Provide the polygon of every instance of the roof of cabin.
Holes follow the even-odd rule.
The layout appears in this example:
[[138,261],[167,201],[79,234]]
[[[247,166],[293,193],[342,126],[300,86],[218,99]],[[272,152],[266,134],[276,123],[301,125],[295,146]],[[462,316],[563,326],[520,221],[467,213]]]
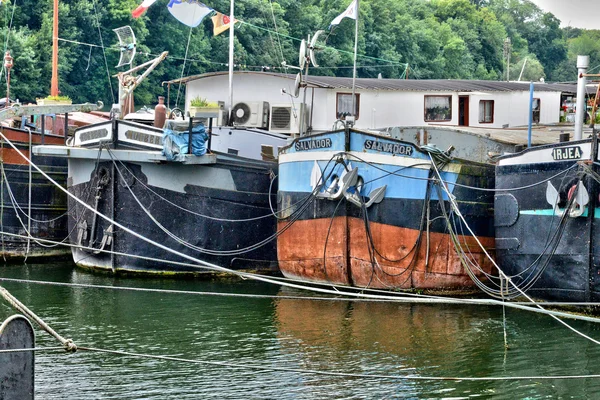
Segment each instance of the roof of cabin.
[[[485,92],[502,92],[529,91],[529,82],[513,82],[482,80],[463,80],[425,79],[421,80],[415,79],[394,79],[356,78],[356,89],[361,90],[419,91]],[[352,78],[324,76],[315,76],[309,75],[306,79],[308,86],[312,87],[330,89],[352,89]],[[534,91],[559,92],[567,94],[577,94],[577,83],[540,83],[534,83]],[[234,75],[256,75],[294,80],[296,76],[291,74],[282,74],[269,72],[247,71],[235,71]],[[166,83],[185,83],[201,79],[225,75],[229,72],[212,72],[169,81]]]

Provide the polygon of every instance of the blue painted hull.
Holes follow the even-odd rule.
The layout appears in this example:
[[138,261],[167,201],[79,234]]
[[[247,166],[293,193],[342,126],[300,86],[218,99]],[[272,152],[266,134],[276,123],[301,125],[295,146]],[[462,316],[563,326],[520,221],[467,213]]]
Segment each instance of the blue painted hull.
[[[279,160],[279,208],[287,219],[279,222],[279,229],[287,229],[278,239],[278,257],[280,269],[288,277],[362,287],[452,289],[472,287],[473,283],[463,268],[453,245],[448,224],[450,206],[446,192],[438,185],[429,154],[413,144],[369,133],[351,130],[326,133],[299,139],[283,150]],[[489,249],[493,246],[492,206],[493,198],[489,193],[456,186],[456,183],[477,187],[493,187],[493,168],[487,165],[447,159],[447,163],[436,163],[445,185],[455,198],[469,225]],[[450,222],[460,241],[471,253],[467,256],[477,260],[489,273],[491,266],[458,218],[450,216]],[[327,198],[325,187],[336,193],[336,181],[354,169],[358,171],[357,183],[349,188],[338,198]],[[385,187],[385,195],[379,203],[361,206],[360,201],[367,204],[378,188]],[[316,198],[312,197],[319,182],[323,182]]]

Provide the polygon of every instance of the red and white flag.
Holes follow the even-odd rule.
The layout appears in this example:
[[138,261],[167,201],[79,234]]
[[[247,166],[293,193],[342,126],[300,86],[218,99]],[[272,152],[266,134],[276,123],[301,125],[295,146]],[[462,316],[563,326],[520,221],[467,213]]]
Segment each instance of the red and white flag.
[[156,2],[156,0],[144,0],[137,8],[132,11],[132,14],[133,18],[139,18],[152,4]]
[[[221,13],[217,12],[216,15],[212,16],[211,18],[213,22],[213,32],[214,36],[218,35],[225,31],[229,29],[230,25],[230,17]],[[234,23],[236,23],[238,19],[234,19]]]

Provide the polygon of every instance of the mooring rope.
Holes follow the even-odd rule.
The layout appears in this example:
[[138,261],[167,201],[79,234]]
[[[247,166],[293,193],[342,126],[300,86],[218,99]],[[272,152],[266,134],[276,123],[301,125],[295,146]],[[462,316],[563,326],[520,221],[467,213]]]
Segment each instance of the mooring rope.
[[[291,215],[287,224],[278,230],[273,234],[256,243],[246,247],[233,250],[215,250],[199,247],[179,237],[169,230],[154,217],[150,211],[143,205],[141,201],[132,189],[123,175],[116,162],[115,157],[111,151],[107,149],[108,153],[123,184],[128,190],[133,198],[144,212],[158,228],[178,243],[186,247],[201,253],[217,256],[231,256],[244,254],[255,250],[271,242],[276,239],[288,230],[298,219],[316,198],[317,194],[327,178],[323,179],[322,185],[315,187],[310,195],[306,197],[304,203],[295,211]],[[332,157],[327,164],[331,163],[334,157]],[[330,173],[333,174],[333,169]]]
[[[298,368],[244,363],[238,363],[193,359],[164,355],[157,355],[120,350],[115,350],[85,346],[80,346],[76,349],[81,355],[82,351],[115,355],[128,357],[141,358],[192,364],[207,365],[235,369],[280,372],[291,372],[305,375],[330,376],[349,378],[408,381],[469,381],[474,382],[497,381],[513,381],[536,380],[536,381],[594,379],[600,378],[600,374],[570,375],[492,376],[484,377],[462,376],[448,376],[414,375],[409,374],[405,375],[366,374]],[[0,353],[35,352],[65,350],[65,347],[43,347],[41,348],[29,348],[0,350]]]
[[30,352],[34,352],[55,351],[60,350],[64,351],[65,350],[64,346],[60,347],[41,347],[29,348],[7,349],[0,349],[0,354],[9,353]]
[[60,335],[34,313],[30,310],[4,288],[0,286],[0,295],[11,305],[20,312],[26,317],[34,321],[43,329],[56,339],[63,345],[65,350],[68,351],[73,352],[77,350],[77,346],[73,342],[71,339],[66,339]]
[[[465,226],[486,256],[498,271],[501,276],[507,281],[507,283],[513,286],[528,300],[536,307],[541,310],[546,310],[517,286],[512,281],[497,264],[491,256],[467,223],[456,203],[455,197],[450,193],[446,185],[441,185],[443,190],[447,193],[451,206],[456,214],[462,221]],[[600,346],[600,341],[597,340],[587,335],[571,326],[559,318],[555,315],[549,315],[554,319],[578,335]],[[441,176],[432,158],[433,167],[435,168],[437,175],[441,182]]]
[[[29,216],[31,215],[32,195],[32,168],[31,163],[28,166],[28,212]],[[30,156],[32,153],[32,136],[31,129],[27,126],[25,127],[28,132],[28,149]],[[24,262],[26,262],[30,251],[31,240],[28,237],[27,243]],[[31,220],[29,217],[27,220],[27,230],[28,236],[30,236],[31,228]],[[44,120],[44,122],[42,122],[42,126],[46,125]],[[46,132],[42,132],[42,138],[45,133]],[[43,119],[46,117],[42,115]]]

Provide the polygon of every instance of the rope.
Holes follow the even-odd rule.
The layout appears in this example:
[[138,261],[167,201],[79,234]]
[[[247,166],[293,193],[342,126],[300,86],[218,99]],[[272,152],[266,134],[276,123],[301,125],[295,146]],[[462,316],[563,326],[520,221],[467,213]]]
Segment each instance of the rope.
[[111,350],[80,346],[79,350],[142,358],[148,358],[166,361],[171,361],[218,366],[239,369],[247,369],[265,371],[292,372],[303,374],[307,374],[323,376],[331,376],[351,378],[394,380],[435,381],[510,381],[533,380],[564,380],[579,379],[600,378],[600,375],[555,375],[551,376],[487,377],[452,377],[430,376],[406,375],[360,374],[318,370],[267,366],[263,365],[242,364],[226,362],[184,359],[186,358],[169,356],[144,354],[125,351]]
[[9,353],[30,352],[54,351],[59,350],[64,350],[64,347],[38,347],[34,348],[30,348],[8,349],[4,349],[0,350],[0,354]]
[[577,167],[577,164],[573,164],[572,166],[550,177],[539,182],[524,186],[513,188],[495,189],[479,188],[457,183],[453,183],[453,185],[474,190],[489,192],[499,192],[516,191],[523,190],[535,187],[540,185],[560,176]]
[[[23,229],[27,234],[26,238],[27,240],[27,249],[26,254],[30,253],[29,252],[29,243],[31,238],[39,245],[43,247],[55,247],[55,245],[51,245],[49,246],[39,242],[31,233],[30,224],[32,220],[36,222],[43,223],[50,223],[66,215],[68,213],[64,213],[60,216],[54,219],[47,221],[39,221],[34,219],[24,211],[19,206],[13,191],[8,180],[8,177],[2,165],[0,169],[2,176],[2,183],[6,182],[6,189],[14,211],[15,211],[15,215],[20,224]],[[28,219],[28,223],[26,227],[20,216],[19,210]],[[66,241],[70,235],[67,235],[62,242]],[[29,187],[31,189],[31,183]],[[27,258],[25,256],[25,261]]]
[[[0,231],[4,232],[4,223],[3,225],[4,219],[4,179],[0,179]],[[6,262],[6,252],[5,248],[4,233],[1,237],[2,247],[2,254],[4,262]],[[0,142],[0,154],[4,154],[4,141],[3,138]],[[0,167],[3,172],[4,168],[3,167],[4,163],[3,159],[0,159]],[[3,127],[2,130],[3,132]]]
[[[512,376],[481,377],[455,376],[396,375],[372,374],[361,374],[309,369],[291,368],[271,366],[212,361],[188,359],[180,357],[147,354],[118,350],[113,350],[91,347],[81,346],[76,349],[80,352],[84,351],[116,355],[129,357],[155,359],[155,360],[179,362],[183,363],[208,365],[238,369],[283,372],[292,372],[302,374],[307,374],[321,376],[331,376],[351,378],[391,380],[412,381],[468,381],[475,382],[496,381],[553,380],[564,380],[595,379],[600,378],[600,374],[576,375]],[[5,353],[13,353],[29,351],[35,352],[54,351],[64,349],[61,347],[43,347],[41,348],[33,348],[0,350],[0,354]]]
[[[487,307],[495,305],[505,307],[499,302],[494,303],[486,299],[465,299],[422,295],[417,293],[403,292],[394,292],[392,298],[382,298],[342,297],[345,289],[359,289],[355,287],[332,286],[335,290],[336,297],[296,296],[279,294],[275,295],[268,295],[222,292],[190,291],[180,290],[119,286],[84,284],[78,283],[45,281],[26,279],[0,277],[0,281],[16,283],[44,285],[73,288],[141,292],[168,294],[225,297],[237,297],[258,299],[323,301],[370,302],[389,302],[412,303],[411,299],[415,298],[434,299],[439,300],[439,304],[470,305],[483,306]],[[546,302],[546,306],[600,306],[600,303]],[[312,283],[306,281],[272,277],[273,280],[290,281],[301,283]],[[529,302],[512,302],[512,304],[529,305]],[[587,322],[600,322],[599,318],[593,318]],[[370,292],[382,292],[388,295],[391,293],[371,289]],[[307,286],[308,291],[313,288]]]
[[[29,216],[31,215],[32,193],[32,167],[31,162],[28,166],[28,212]],[[28,132],[29,146],[28,145],[29,154],[33,154],[32,151],[32,138],[31,129],[26,126]],[[27,244],[24,262],[26,262],[29,254],[30,248],[30,238],[27,239]],[[30,236],[31,228],[31,220],[32,219],[28,218],[28,223],[27,230],[28,236]],[[42,138],[45,132],[41,132]],[[46,117],[42,115],[43,119]],[[6,176],[3,177],[7,178]],[[8,188],[8,181],[7,186]],[[44,126],[44,124],[41,125]]]
[[[251,218],[237,219],[217,218],[190,210],[177,204],[162,196],[147,185],[140,179],[126,166],[124,162],[117,158],[116,160],[127,173],[135,180],[136,184],[140,185],[159,199],[180,210],[187,213],[214,221],[225,222],[248,222],[273,217],[280,218],[276,215],[290,209],[307,199],[306,198],[283,209],[275,211],[272,205],[271,195],[273,183],[277,176],[273,176],[270,182],[269,191],[268,195],[271,213],[256,217]],[[306,196],[310,197],[311,195]]]
[[[412,293],[387,292],[371,289],[367,290],[375,293],[385,293],[385,295],[371,295],[363,293],[366,289],[351,287],[327,285],[334,289],[326,289],[291,283],[289,282],[310,283],[306,281],[267,277],[250,273],[228,270],[232,274],[238,275],[241,279],[250,279],[280,286],[319,293],[337,296],[343,295],[348,297],[341,300],[348,301],[386,301],[406,303],[429,304],[467,304],[487,306],[502,305],[499,301],[491,299],[450,299],[445,297],[429,296]],[[600,323],[600,319],[586,316],[529,307],[524,305],[529,303],[512,302],[504,304],[512,308],[544,314],[552,315],[595,323]],[[101,252],[153,261],[166,262],[177,265],[190,266],[200,268],[208,268],[195,265],[157,259],[153,258],[103,250]],[[0,281],[25,282],[62,286],[85,287],[96,287],[96,285],[71,284],[52,282],[21,280],[0,277]],[[553,302],[544,304],[555,306],[568,305],[577,306],[598,306],[600,303],[563,303]],[[99,286],[101,288],[120,290],[147,291],[160,291],[157,289],[125,288],[110,286],[105,287]],[[197,294],[201,292],[170,291],[160,290],[165,293]],[[74,245],[64,244],[70,247],[83,247]],[[5,233],[9,236],[20,236],[20,235]],[[313,296],[306,299],[315,299]],[[358,294],[355,290],[361,290]],[[229,294],[221,294],[225,296]]]
[[35,321],[38,325],[61,343],[64,347],[65,351],[74,352],[77,350],[77,346],[73,342],[71,339],[66,339],[60,335],[56,332],[40,318],[34,313],[30,310],[17,299],[13,296],[4,288],[0,286],[0,295],[11,305],[20,312],[26,317]]
[[[287,231],[315,199],[320,187],[314,189],[310,196],[306,196],[306,200],[291,216],[287,224],[282,228],[278,229],[275,233],[260,241],[244,248],[237,248],[234,250],[213,250],[197,246],[177,236],[158,221],[142,203],[133,191],[116,164],[115,158],[109,148],[107,150],[121,179],[123,184],[128,190],[140,207],[152,221],[159,228],[166,234],[181,245],[201,253],[218,256],[231,256],[244,254],[255,250],[265,245],[274,240]],[[334,156],[329,161],[327,165],[333,160]]]
[[[406,66],[408,64],[401,63],[397,63],[394,61],[386,60],[359,54],[357,57],[390,63],[385,65],[357,65],[357,68],[376,68],[378,69],[392,67]],[[194,59],[178,57],[169,55],[166,58],[180,61],[197,62],[214,65],[228,66],[228,63],[216,62],[204,59]],[[94,44],[63,38],[58,38],[58,40],[69,43],[80,45],[100,48],[111,51],[121,51],[118,48],[109,46],[106,47]],[[344,65],[342,66],[328,66],[310,67],[314,69],[349,69],[355,67],[348,65]],[[234,64],[234,66],[240,67],[261,69],[265,67],[265,65],[256,65]],[[148,52],[137,52],[136,54],[156,58],[159,54]],[[341,53],[353,54],[354,53],[342,50],[329,46],[325,46],[325,47]],[[269,66],[270,69],[275,69],[288,70],[288,68],[277,65]],[[288,37],[285,35],[275,33],[279,36]],[[301,39],[292,38],[297,41],[303,40]],[[256,28],[269,31],[266,29],[258,27]]]
[[[440,185],[445,192],[447,193],[451,206],[456,214],[461,220],[465,226],[486,256],[498,271],[501,276],[511,285],[512,285],[528,300],[536,307],[541,310],[546,310],[536,302],[528,295],[517,286],[513,284],[512,280],[504,273],[491,256],[471,229],[464,218],[457,205],[454,197],[444,185]],[[551,315],[551,317],[578,335],[600,346],[600,341],[592,338],[584,333],[577,330],[559,318],[555,315]],[[441,177],[432,157],[432,162],[439,179],[441,180]]]

